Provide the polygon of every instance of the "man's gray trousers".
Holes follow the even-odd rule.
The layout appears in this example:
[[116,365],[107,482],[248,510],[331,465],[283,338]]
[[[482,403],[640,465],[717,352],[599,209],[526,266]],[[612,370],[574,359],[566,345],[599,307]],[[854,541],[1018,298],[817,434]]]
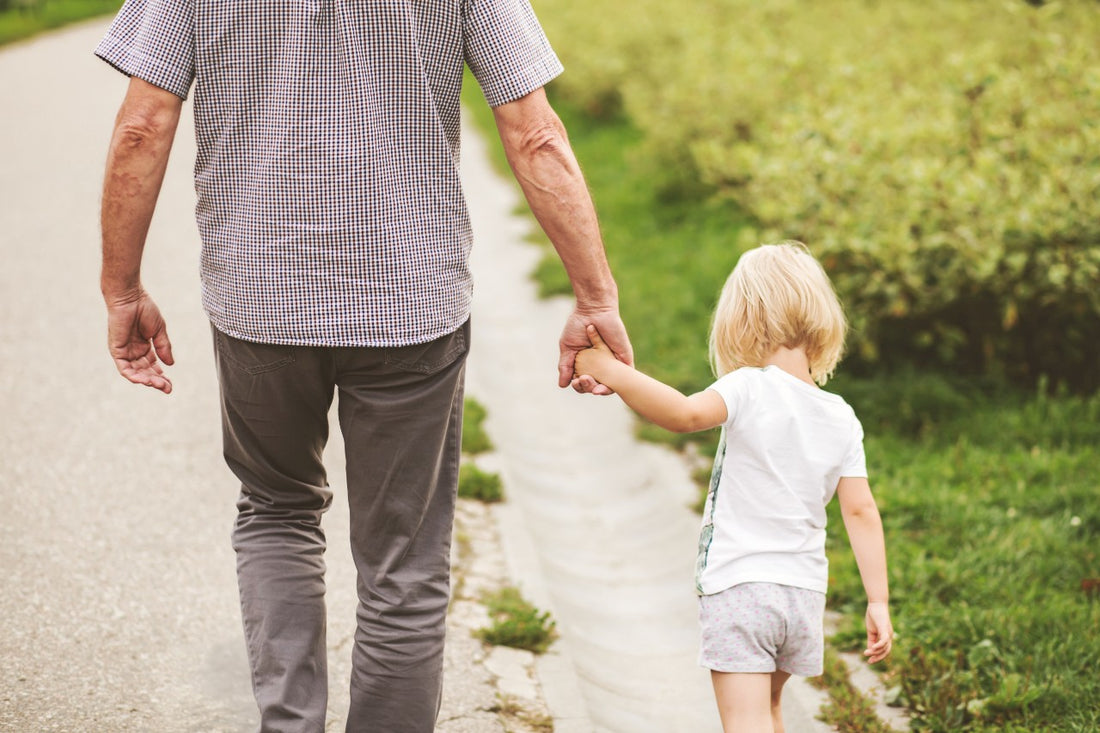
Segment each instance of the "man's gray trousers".
[[221,391],[225,459],[242,484],[233,534],[245,635],[262,732],[319,733],[324,730],[327,698],[324,536],[320,519],[332,500],[321,455],[328,436],[328,410],[337,392],[339,424],[345,441],[353,559],[358,573],[358,603],[347,733],[426,733],[433,730],[441,695],[445,615],[449,598],[449,562],[460,447],[464,371],[469,339],[469,322],[455,332],[425,344],[390,348],[332,348],[259,344],[234,339],[214,329],[215,351]]

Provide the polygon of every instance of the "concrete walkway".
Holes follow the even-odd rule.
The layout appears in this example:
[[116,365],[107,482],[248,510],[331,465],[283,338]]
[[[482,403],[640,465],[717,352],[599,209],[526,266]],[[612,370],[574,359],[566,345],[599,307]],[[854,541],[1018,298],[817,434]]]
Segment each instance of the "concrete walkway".
[[[239,619],[229,535],[236,489],[222,462],[209,329],[198,300],[198,252],[190,171],[194,150],[189,117],[183,120],[146,254],[145,283],[167,318],[178,364],[171,371],[176,391],[169,397],[127,384],[115,372],[104,348],[104,314],[98,291],[98,197],[105,149],[126,80],[90,54],[106,23],[99,20],[0,51],[0,448],[0,731],[248,731],[255,725]],[[697,519],[686,507],[693,491],[684,466],[673,453],[632,440],[632,418],[617,399],[582,398],[556,388],[556,342],[567,305],[536,300],[526,276],[537,254],[521,240],[527,221],[510,215],[516,193],[489,170],[479,139],[466,141],[464,172],[476,231],[475,350],[470,363],[470,391],[490,408],[490,429],[511,501],[493,514],[467,506],[459,531],[475,539],[468,554],[458,553],[459,571],[472,579],[468,590],[516,579],[530,599],[555,613],[563,639],[530,673],[531,659],[493,654],[468,638],[482,617],[473,595],[455,599],[441,730],[456,733],[526,729],[494,711],[498,693],[520,698],[521,708],[551,711],[557,731],[718,731],[707,675],[694,665],[694,603],[690,585]],[[355,598],[344,502],[337,500],[327,519],[331,730],[342,730]],[[342,494],[342,447],[336,430],[326,456],[336,496]],[[827,729],[806,717],[801,696],[791,696],[790,732]]]
[[[708,673],[697,666],[697,604],[692,582],[700,518],[690,507],[697,494],[686,461],[670,450],[634,439],[634,415],[616,398],[583,397],[557,387],[557,337],[572,304],[568,299],[539,300],[528,276],[541,256],[538,248],[522,243],[531,225],[527,217],[502,216],[520,203],[515,185],[492,173],[482,138],[468,133],[464,139],[463,169],[475,233],[474,268],[476,273],[473,347],[469,375],[469,389],[488,409],[487,428],[499,451],[498,462],[510,500],[499,512],[507,553],[524,593],[556,616],[562,635],[563,654],[572,660],[572,675],[562,675],[557,662],[539,675],[558,731],[613,731],[617,733],[702,733],[721,730]],[[831,730],[813,717],[824,698],[813,688],[797,678],[787,686],[785,720],[791,733]]]

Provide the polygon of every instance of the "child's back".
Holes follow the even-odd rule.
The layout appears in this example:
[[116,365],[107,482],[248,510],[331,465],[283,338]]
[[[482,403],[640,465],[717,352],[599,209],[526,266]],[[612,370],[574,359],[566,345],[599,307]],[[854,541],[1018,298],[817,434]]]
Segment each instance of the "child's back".
[[744,367],[722,377],[710,388],[721,395],[728,411],[705,509],[704,526],[714,524],[709,541],[701,543],[696,584],[700,593],[713,593],[743,582],[772,582],[824,592],[827,587],[827,563],[824,552],[827,503],[831,500],[841,476],[866,476],[862,429],[851,408],[840,396],[824,391],[774,365],[762,368]]

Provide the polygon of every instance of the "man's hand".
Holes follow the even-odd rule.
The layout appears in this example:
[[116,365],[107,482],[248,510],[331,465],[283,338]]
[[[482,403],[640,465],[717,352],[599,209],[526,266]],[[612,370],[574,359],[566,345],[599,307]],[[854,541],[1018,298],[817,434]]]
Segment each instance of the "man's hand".
[[174,363],[171,345],[164,321],[157,306],[145,292],[141,291],[136,297],[108,302],[108,347],[119,373],[131,382],[155,388],[167,394],[172,392],[172,384],[164,374],[158,360],[170,366]]
[[867,646],[864,653],[870,663],[875,663],[890,655],[894,634],[887,603],[883,602],[872,602],[868,604],[865,618],[867,631]]
[[625,327],[616,310],[586,311],[578,307],[572,312],[565,325],[560,339],[559,386],[564,387],[571,385],[577,392],[604,395],[612,394],[612,390],[598,383],[588,375],[575,375],[575,358],[577,353],[592,346],[586,329],[588,325],[594,326],[605,343],[618,360],[633,366],[633,352]]
[[171,366],[173,359],[164,321],[156,305],[141,287],[140,272],[145,241],[165,172],[183,101],[173,94],[135,77],[131,81],[117,118],[108,154],[104,183],[101,217],[103,264],[100,283],[108,311],[108,347],[119,373],[131,382],[152,387],[168,394],[173,387],[165,376],[157,359]]

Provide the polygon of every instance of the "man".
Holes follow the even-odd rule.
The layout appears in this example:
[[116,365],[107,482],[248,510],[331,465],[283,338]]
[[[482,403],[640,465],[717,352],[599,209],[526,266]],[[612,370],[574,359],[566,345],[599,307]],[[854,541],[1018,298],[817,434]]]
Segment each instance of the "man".
[[[348,489],[359,599],[347,731],[431,731],[438,712],[452,521],[459,455],[463,376],[469,333],[471,231],[458,177],[459,95],[464,63],[471,68],[489,102],[511,164],[532,210],[554,244],[571,279],[577,303],[560,337],[559,386],[571,384],[574,353],[588,345],[585,326],[592,323],[625,362],[633,361],[590,198],[560,122],[541,88],[562,69],[525,0],[128,0],[95,53],[131,77],[109,150],[103,197],[103,292],[108,310],[110,352],[123,377],[170,394],[171,382],[160,365],[174,362],[165,323],[139,278],[142,251],[180,114],[193,83],[198,154],[195,167],[203,301],[213,327],[221,396],[225,460],[242,483],[233,538],[253,687],[264,731],[322,731],[327,704],[322,514],[332,500],[321,459],[334,391],[347,450]],[[577,391],[608,391],[588,380],[577,380]]]

